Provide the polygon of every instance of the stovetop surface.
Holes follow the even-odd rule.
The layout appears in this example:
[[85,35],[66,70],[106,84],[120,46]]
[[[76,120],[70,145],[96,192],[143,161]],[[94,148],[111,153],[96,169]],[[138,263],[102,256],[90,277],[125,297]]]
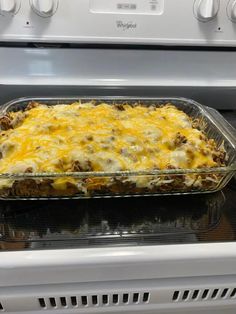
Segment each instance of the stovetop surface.
[[[216,193],[197,195],[147,197],[133,198],[68,200],[64,201],[0,201],[0,250],[4,251],[17,250],[51,249],[66,248],[76,248],[139,245],[149,245],[235,241],[236,237],[236,180],[232,179],[228,186],[221,191]],[[236,127],[236,113],[231,111],[222,113]]]

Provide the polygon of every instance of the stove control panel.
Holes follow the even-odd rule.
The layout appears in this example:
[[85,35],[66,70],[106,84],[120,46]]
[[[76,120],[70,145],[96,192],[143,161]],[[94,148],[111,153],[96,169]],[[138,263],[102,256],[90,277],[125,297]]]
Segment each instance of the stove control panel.
[[0,0],[0,42],[20,42],[71,43],[87,43],[152,44],[165,45],[229,46],[236,47],[236,0]]

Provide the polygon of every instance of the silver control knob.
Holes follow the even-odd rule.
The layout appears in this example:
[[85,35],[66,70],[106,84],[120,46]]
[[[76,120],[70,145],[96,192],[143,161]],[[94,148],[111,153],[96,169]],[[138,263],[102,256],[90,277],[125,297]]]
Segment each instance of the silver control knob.
[[19,8],[20,4],[20,2],[16,0],[0,0],[0,11],[2,15],[6,15],[11,14],[13,15],[16,14]]
[[228,4],[227,9],[228,16],[231,21],[236,23],[236,0],[230,0]]
[[207,22],[215,18],[216,17],[219,10],[220,4],[219,0],[195,0],[194,7],[194,13],[197,19],[203,22]]
[[33,10],[36,14],[42,17],[49,17],[53,15],[56,11],[58,6],[58,0],[30,0],[30,3]]

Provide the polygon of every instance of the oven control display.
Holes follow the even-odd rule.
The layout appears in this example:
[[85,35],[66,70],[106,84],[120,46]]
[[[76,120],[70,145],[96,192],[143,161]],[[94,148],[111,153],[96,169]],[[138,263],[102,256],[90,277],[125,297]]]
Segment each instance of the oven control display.
[[143,14],[160,15],[163,13],[164,9],[164,0],[90,0],[90,11],[96,13],[102,13],[135,14]]

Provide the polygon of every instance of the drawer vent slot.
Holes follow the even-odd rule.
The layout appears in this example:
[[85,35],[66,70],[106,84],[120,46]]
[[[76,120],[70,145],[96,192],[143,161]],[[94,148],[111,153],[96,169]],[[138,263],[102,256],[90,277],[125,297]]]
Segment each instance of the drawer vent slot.
[[40,298],[38,299],[40,307],[45,309],[46,308],[46,304],[44,298]]
[[78,304],[76,296],[72,296],[70,297],[71,303],[71,305],[74,307],[78,305]]
[[102,298],[102,304],[107,305],[108,303],[108,295],[103,295]]
[[54,297],[50,297],[52,298],[49,298],[50,303],[51,307],[52,307],[56,308],[57,304],[56,306],[56,299]]
[[192,295],[192,300],[193,300],[197,299],[200,292],[199,290],[194,290],[193,294]]
[[67,301],[65,297],[60,297],[60,302],[62,307],[66,307],[67,305]]
[[231,293],[230,296],[232,298],[236,297],[236,288],[234,288]]

